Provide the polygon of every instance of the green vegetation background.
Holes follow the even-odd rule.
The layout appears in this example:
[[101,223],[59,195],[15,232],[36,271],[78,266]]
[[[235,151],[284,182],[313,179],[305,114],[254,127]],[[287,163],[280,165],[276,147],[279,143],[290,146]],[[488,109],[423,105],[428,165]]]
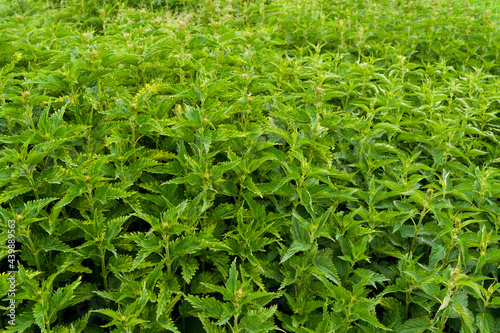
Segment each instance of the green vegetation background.
[[[310,332],[500,332],[500,167],[500,79],[498,3],[485,1],[451,1],[229,0],[6,1],[0,4],[0,213],[3,221],[16,220],[17,263],[16,326],[10,326],[6,315],[9,289],[7,247],[0,250],[2,313],[0,327],[5,332]],[[7,245],[9,227],[3,222],[0,243]]]

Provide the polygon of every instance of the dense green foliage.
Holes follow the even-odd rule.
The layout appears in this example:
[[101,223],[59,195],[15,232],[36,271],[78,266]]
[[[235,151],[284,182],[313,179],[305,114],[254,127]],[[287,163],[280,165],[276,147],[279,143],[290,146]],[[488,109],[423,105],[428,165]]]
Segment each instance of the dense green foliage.
[[16,326],[9,326],[5,313],[0,319],[5,332],[382,332],[500,332],[500,58],[500,29],[497,9],[487,2],[433,1],[255,0],[177,0],[67,1],[7,0],[0,4],[0,214],[2,218],[0,296],[7,300],[7,219],[16,221],[17,261]]

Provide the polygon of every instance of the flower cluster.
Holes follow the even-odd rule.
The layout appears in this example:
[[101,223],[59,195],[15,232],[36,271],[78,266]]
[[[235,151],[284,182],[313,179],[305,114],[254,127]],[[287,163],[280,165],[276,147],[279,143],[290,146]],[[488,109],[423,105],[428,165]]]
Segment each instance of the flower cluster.
[[22,58],[22,53],[20,52],[16,52],[14,55],[14,63],[15,63],[19,62]]
[[[64,102],[65,99],[69,99],[70,103],[72,101],[72,97],[68,95],[63,95],[65,96],[61,96],[53,100],[52,102],[56,103],[59,102]],[[45,104],[47,104],[50,102],[47,100],[42,102]]]
[[151,82],[147,84],[136,93],[133,98],[133,102],[137,102],[139,98],[147,93],[155,93],[158,91],[158,87],[162,85],[163,81],[160,79],[155,79],[151,81]]
[[[56,103],[63,102],[66,100],[70,105],[73,101],[73,100],[72,96],[68,95],[63,95],[65,96],[62,96],[52,100],[52,103]],[[49,104],[49,100],[41,102],[44,104]]]
[[62,96],[58,98],[55,100],[53,101],[56,102],[63,102],[65,98],[72,98],[68,95],[64,95],[66,96]]

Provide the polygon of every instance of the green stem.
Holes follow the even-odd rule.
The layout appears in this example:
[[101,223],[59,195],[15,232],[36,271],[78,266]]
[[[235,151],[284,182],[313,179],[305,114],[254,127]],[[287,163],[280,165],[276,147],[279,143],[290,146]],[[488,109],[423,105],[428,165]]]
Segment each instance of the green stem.
[[35,263],[37,268],[37,270],[41,272],[41,267],[38,256],[38,251],[35,251],[35,247],[32,240],[31,241],[31,237],[27,236],[28,244],[35,259]]
[[415,232],[414,236],[412,240],[411,251],[413,253],[415,249],[417,236],[422,222],[423,221],[423,217],[426,215],[427,211],[425,210],[420,214],[420,218],[418,223],[416,227],[415,228]]
[[133,149],[135,149],[136,144],[137,140],[136,142],[135,128],[135,125],[131,124],[132,135],[133,139]]
[[405,317],[405,321],[408,320],[409,310],[410,301],[409,298],[409,293],[407,290],[406,295],[406,307],[405,305],[406,310]]
[[[182,325],[182,331],[185,332],[186,332],[186,320],[185,316],[182,316],[181,327]],[[186,283],[184,279],[183,282],[183,294],[186,295]]]
[[239,332],[238,323],[238,318],[239,314],[238,313],[234,315],[234,325],[232,331],[233,333],[237,333]]
[[50,325],[50,321],[47,315],[45,315],[45,324],[46,328],[45,328],[47,333],[50,333],[51,332]]
[[39,196],[36,184],[35,184],[32,174],[30,174],[28,178],[28,179],[30,183],[33,188],[35,196],[36,199],[39,200]]
[[105,253],[101,248],[100,250],[101,256],[100,254],[101,259],[102,273],[104,285],[105,290],[108,290],[107,276],[107,272],[105,260]]

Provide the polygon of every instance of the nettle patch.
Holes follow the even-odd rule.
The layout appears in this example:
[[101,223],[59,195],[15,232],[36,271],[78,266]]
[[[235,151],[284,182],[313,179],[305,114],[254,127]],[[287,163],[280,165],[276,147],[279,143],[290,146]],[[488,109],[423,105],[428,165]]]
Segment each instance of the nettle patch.
[[[483,332],[500,332],[500,167],[500,79],[498,9],[485,1],[255,1],[8,1],[0,7],[0,213],[2,217],[0,294],[2,298],[2,328],[10,332]],[[16,293],[10,296],[9,239],[15,239]],[[15,304],[15,325],[10,325],[8,316],[10,300]]]

